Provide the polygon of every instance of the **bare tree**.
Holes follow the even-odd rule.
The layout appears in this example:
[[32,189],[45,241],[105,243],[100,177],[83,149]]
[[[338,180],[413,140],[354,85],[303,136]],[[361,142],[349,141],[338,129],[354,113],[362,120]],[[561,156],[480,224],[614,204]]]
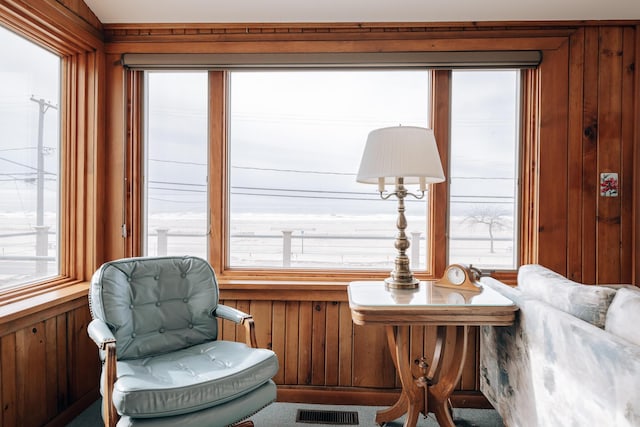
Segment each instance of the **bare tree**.
[[471,225],[482,224],[486,225],[488,229],[490,240],[490,253],[494,253],[494,233],[499,230],[507,228],[510,226],[510,222],[508,212],[496,205],[484,204],[479,204],[474,206],[474,207],[470,214],[466,216],[463,222]]

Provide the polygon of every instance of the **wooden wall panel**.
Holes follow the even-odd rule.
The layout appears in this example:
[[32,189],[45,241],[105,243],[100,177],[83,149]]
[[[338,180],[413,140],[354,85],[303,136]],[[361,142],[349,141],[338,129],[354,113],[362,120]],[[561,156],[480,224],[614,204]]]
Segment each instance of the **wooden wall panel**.
[[583,113],[582,129],[583,133],[582,148],[582,203],[576,207],[582,211],[582,234],[576,244],[582,248],[582,274],[581,281],[588,283],[595,283],[597,266],[596,257],[597,204],[598,192],[597,160],[598,144],[598,76],[599,58],[597,54],[599,38],[599,28],[586,28],[585,33],[584,53],[575,53],[582,55],[584,59],[582,71],[583,75],[583,90],[584,98],[582,107],[577,106]]
[[[283,384],[285,381],[285,370],[287,354],[286,353],[286,341],[287,335],[286,326],[286,302],[282,301],[273,301],[272,326],[272,331],[271,338],[272,344],[271,348],[279,357],[280,369],[274,379],[275,383]],[[273,331],[282,331],[279,333],[273,333]]]
[[285,351],[284,355],[278,354],[281,365],[281,370],[283,369],[282,365],[284,365],[284,384],[298,384],[298,366],[299,342],[300,329],[299,320],[299,315],[300,303],[288,301],[286,303],[285,323],[284,328],[280,329],[285,335]]
[[[583,158],[583,106],[585,99],[583,88],[584,46],[584,28],[571,35],[570,41],[569,74],[569,123],[574,124],[568,128],[568,159],[578,159]],[[581,242],[583,219],[583,209],[570,209],[568,218],[567,231],[568,246],[567,256],[568,260],[567,271],[567,277],[579,282],[582,278],[582,264],[583,249]],[[583,188],[582,184],[583,172],[583,162],[568,161],[568,206],[581,206],[583,198]]]
[[348,304],[339,304],[339,323],[338,327],[339,331],[339,340],[338,344],[339,358],[339,386],[349,386],[353,385],[352,379],[353,365],[353,330],[354,326],[351,320],[351,312]]
[[639,149],[634,133],[640,121],[640,111],[634,110],[635,103],[632,94],[636,93],[636,76],[640,74],[638,62],[640,58],[636,55],[636,30],[632,27],[623,27],[622,60],[622,80],[621,91],[622,95],[621,118],[621,168],[620,179],[621,185],[620,192],[621,198],[620,241],[620,283],[633,283],[633,272],[634,268],[633,255],[634,238],[633,234],[634,200],[639,192],[634,182],[634,163],[638,167],[634,160],[634,151]]
[[[621,165],[621,145],[622,71],[622,30],[618,28],[601,28],[600,33],[598,85],[598,164],[596,172],[597,176],[606,172],[617,172],[620,179]],[[597,250],[597,283],[603,283],[607,281],[614,283],[620,283],[620,240],[621,236],[620,197],[598,197],[597,222],[598,229],[596,237],[598,243]]]
[[[257,301],[222,299],[221,304],[239,308],[247,307],[254,318],[260,347],[272,348],[277,354],[281,367],[274,379],[281,386],[298,387],[302,394],[298,398],[304,401],[304,389],[308,386],[310,390],[324,389],[331,390],[350,390],[354,393],[373,389],[390,392],[399,392],[401,385],[394,368],[387,345],[386,331],[383,327],[355,326],[352,321],[348,301],[328,301],[298,302],[262,299]],[[477,392],[478,386],[477,352],[479,340],[478,328],[471,328],[468,353],[458,391]],[[436,327],[413,326],[410,335],[410,346],[413,361],[427,354],[427,362],[431,364],[431,355],[435,347]],[[220,321],[220,339],[243,341],[235,332],[243,329],[228,321]],[[344,403],[344,395],[333,398],[329,395],[323,398],[323,402]],[[368,404],[384,404],[374,397]]]
[[17,412],[18,390],[17,372],[16,365],[16,333],[0,337],[1,354],[0,365],[0,376],[2,380],[1,386],[2,388],[2,400],[0,408],[2,408],[2,426],[15,426],[19,425]]
[[341,320],[339,314],[340,312],[339,303],[334,301],[326,302],[325,317],[325,339],[323,340],[325,349],[325,375],[324,384],[328,386],[337,386],[338,382],[340,365],[339,338],[340,325],[339,324]]
[[568,195],[567,172],[568,151],[567,146],[568,114],[568,42],[556,50],[544,52],[540,71],[541,89],[539,135],[540,140],[539,155],[539,183],[538,200],[539,210],[538,251],[538,262],[562,274],[566,274],[567,266]]
[[73,415],[97,398],[97,389],[100,373],[100,363],[96,346],[88,337],[86,329],[90,317],[88,306],[74,302],[69,304],[69,310],[43,318],[30,324],[8,332],[0,338],[0,407],[2,411],[0,426],[10,426],[33,427],[46,425],[55,426],[64,426]]

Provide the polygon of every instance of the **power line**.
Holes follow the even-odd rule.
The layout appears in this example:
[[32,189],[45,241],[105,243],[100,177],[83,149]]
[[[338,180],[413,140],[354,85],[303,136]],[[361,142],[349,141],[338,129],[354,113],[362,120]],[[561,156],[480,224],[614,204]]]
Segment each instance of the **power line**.
[[356,176],[356,173],[334,172],[327,171],[307,170],[289,169],[267,168],[259,167],[237,166],[232,166],[232,168],[236,169],[251,170],[270,171],[292,173],[317,174],[324,175],[335,175],[352,176]]
[[346,191],[326,190],[297,189],[275,188],[253,187],[233,186],[232,185],[231,189],[245,190],[262,191],[268,191],[291,192],[300,192],[304,193],[309,192],[315,193],[336,194],[361,195],[369,196],[372,192],[350,192]]
[[[23,164],[0,156],[0,160],[6,161],[6,162],[10,163],[26,168],[33,170],[37,172],[40,172],[38,168],[28,165]],[[52,175],[56,175],[56,174],[49,172],[47,172],[43,170],[42,173],[45,174]]]
[[206,163],[192,162],[182,161],[170,160],[151,158],[148,159],[151,161],[166,163],[179,164],[190,165],[207,166],[207,164]]
[[192,186],[205,187],[208,185],[205,183],[206,184],[189,183],[173,182],[163,181],[157,181],[153,180],[155,181],[149,181],[150,184],[160,184],[173,185]]

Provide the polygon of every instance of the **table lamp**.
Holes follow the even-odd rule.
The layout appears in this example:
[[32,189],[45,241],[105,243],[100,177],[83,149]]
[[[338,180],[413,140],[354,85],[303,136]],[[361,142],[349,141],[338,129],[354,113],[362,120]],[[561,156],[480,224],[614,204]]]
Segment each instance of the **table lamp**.
[[[407,195],[420,199],[424,198],[427,184],[443,182],[445,178],[433,131],[427,128],[408,126],[397,126],[373,130],[369,133],[356,180],[361,183],[377,184],[380,196],[384,201],[395,195],[398,201],[397,235],[394,245],[398,252],[395,261],[395,268],[385,281],[386,287],[399,289],[416,288],[420,281],[412,276],[406,251],[411,245],[405,233],[407,225],[404,200]],[[406,190],[406,184],[419,184],[419,193],[412,193]],[[386,192],[386,184],[394,185],[392,192]]]

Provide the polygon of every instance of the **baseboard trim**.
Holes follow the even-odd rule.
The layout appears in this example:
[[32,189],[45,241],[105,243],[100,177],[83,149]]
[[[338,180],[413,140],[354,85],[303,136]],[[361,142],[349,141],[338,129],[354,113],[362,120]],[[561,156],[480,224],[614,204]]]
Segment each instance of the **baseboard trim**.
[[[401,390],[386,390],[362,388],[322,387],[296,386],[290,386],[278,385],[277,401],[282,402],[339,405],[391,406],[396,402]],[[491,405],[481,392],[474,391],[455,391],[451,398],[453,407],[483,409],[491,409]]]
[[93,403],[101,397],[97,388],[94,389],[77,400],[52,420],[46,423],[44,427],[65,427],[75,418],[79,415]]

